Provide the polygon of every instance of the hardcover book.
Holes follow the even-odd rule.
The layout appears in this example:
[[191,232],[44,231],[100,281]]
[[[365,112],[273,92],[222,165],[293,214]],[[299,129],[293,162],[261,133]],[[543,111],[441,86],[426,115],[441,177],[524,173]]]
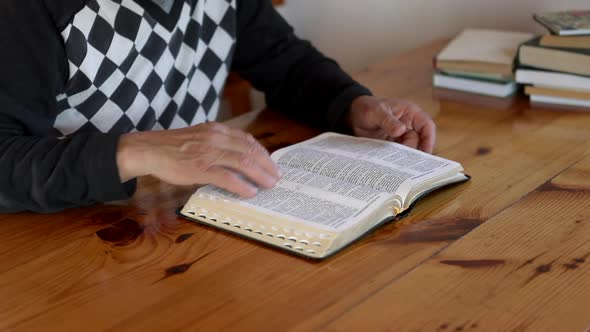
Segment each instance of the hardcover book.
[[541,37],[540,46],[561,48],[568,49],[566,48],[577,49],[590,49],[590,36],[563,36],[549,35],[545,35]]
[[468,72],[482,74],[493,74],[504,80],[509,80],[513,79],[514,60],[520,44],[533,37],[533,35],[528,33],[501,31],[477,29],[466,29],[450,42],[437,56],[435,60],[435,67],[439,70],[450,72]]
[[580,35],[586,35],[590,34],[590,10],[573,10],[569,11],[534,14],[534,19],[545,27],[551,32],[557,35],[567,36]]
[[527,86],[525,89],[525,94],[530,95],[540,95],[550,97],[563,98],[583,100],[590,101],[590,92],[585,91],[573,90],[561,89],[531,86]]
[[590,107],[590,100],[569,98],[556,97],[552,96],[531,94],[530,97],[531,104],[535,105],[560,106],[564,106],[569,108],[567,109],[576,110],[583,111],[587,111]]
[[521,66],[516,72],[516,81],[521,84],[533,85],[539,87],[567,90],[572,90],[590,92],[590,77],[581,76],[565,73],[542,70],[530,67]]
[[520,47],[518,61],[522,64],[526,66],[561,72],[570,73],[578,75],[590,76],[590,49],[579,49],[565,48],[545,47],[540,45],[540,36],[525,43]]
[[434,73],[433,78],[433,86],[440,88],[444,88],[480,94],[489,96],[505,98],[514,94],[517,90],[518,86],[514,81],[505,82],[492,80],[468,78],[450,75],[446,75],[443,73]]
[[403,215],[422,197],[434,190],[456,183],[466,181],[470,178],[463,174],[463,168],[459,163],[432,155],[391,142],[331,133],[326,133],[301,143],[275,151],[270,157],[281,167],[284,176],[274,188],[260,191],[254,198],[241,198],[222,189],[209,185],[199,188],[178,212],[183,217],[310,258],[321,259],[332,255],[380,225]]

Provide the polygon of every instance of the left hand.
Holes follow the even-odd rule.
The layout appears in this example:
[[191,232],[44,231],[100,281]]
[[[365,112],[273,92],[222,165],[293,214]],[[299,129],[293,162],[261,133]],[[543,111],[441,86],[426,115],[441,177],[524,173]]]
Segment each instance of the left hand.
[[436,139],[436,127],[430,116],[415,104],[404,100],[379,98],[370,96],[360,96],[354,100],[346,117],[346,124],[352,129],[353,133],[357,136],[388,140],[397,142],[413,148],[419,149],[428,153],[432,153]]

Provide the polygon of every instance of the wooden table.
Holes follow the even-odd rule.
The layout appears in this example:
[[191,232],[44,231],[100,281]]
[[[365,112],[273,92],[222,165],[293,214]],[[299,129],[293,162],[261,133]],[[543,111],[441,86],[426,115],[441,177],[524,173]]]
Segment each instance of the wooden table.
[[[404,220],[386,226],[332,258],[322,262],[309,261],[177,218],[173,210],[185,201],[195,188],[177,188],[149,178],[141,179],[138,193],[130,202],[72,210],[52,215],[21,214],[0,216],[0,330],[86,331],[93,330],[162,331],[166,330],[309,331],[581,331],[590,326],[590,157],[590,114],[532,109],[524,98],[519,97],[506,109],[474,97],[461,102],[439,100],[431,89],[431,58],[444,44],[438,42],[367,68],[355,76],[378,94],[413,99],[435,116],[438,126],[437,154],[461,162],[473,178],[471,182],[430,195]],[[250,131],[272,150],[315,135],[317,131],[270,112],[248,114],[231,122]]]

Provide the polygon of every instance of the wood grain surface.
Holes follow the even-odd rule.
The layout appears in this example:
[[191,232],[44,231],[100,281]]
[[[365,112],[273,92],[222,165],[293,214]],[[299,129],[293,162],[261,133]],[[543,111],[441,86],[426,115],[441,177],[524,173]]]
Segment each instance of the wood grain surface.
[[[378,95],[412,99],[433,115],[438,125],[438,143],[434,153],[461,162],[473,181],[435,193],[421,201],[409,217],[383,227],[343,252],[323,262],[309,261],[175,217],[175,209],[186,201],[196,187],[175,187],[151,178],[141,178],[137,194],[129,201],[76,209],[50,215],[27,213],[0,216],[0,331],[173,331],[177,330],[220,331],[583,331],[590,326],[590,129],[590,114],[533,108],[523,96],[507,101],[450,93],[439,94],[431,88],[432,58],[446,43],[440,41],[369,67],[354,76]],[[251,131],[271,151],[316,135],[319,131],[271,111],[250,113],[230,121],[230,125]]]

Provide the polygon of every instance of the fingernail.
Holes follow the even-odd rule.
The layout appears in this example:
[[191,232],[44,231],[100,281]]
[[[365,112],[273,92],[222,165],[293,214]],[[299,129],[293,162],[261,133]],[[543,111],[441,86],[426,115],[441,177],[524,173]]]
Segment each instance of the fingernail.
[[263,187],[267,188],[271,188],[275,186],[278,181],[278,180],[276,177],[268,175],[269,176],[264,176],[263,185]]
[[257,194],[258,192],[258,188],[253,186],[249,186],[248,190],[249,194],[253,196]]

